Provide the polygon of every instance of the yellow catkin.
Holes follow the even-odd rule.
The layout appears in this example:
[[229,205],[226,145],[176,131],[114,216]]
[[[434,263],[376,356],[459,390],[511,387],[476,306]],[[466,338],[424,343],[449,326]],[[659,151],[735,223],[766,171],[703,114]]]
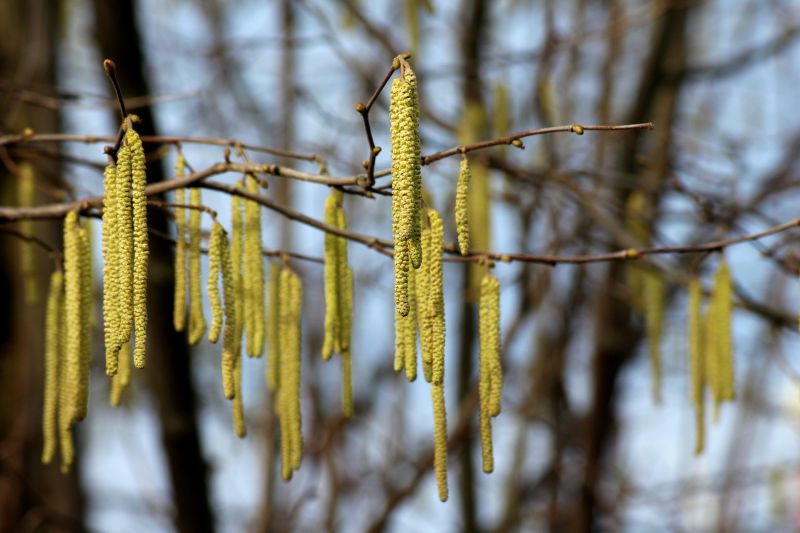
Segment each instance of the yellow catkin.
[[119,320],[115,336],[114,351],[118,351],[122,345],[130,340],[132,334],[134,321],[133,304],[133,263],[134,247],[133,224],[133,210],[131,200],[132,174],[131,151],[127,143],[123,145],[118,152],[114,196],[116,204],[112,211],[116,213],[116,221],[113,229],[114,233],[110,237],[114,243],[115,249],[115,274],[117,285],[114,292],[116,312]]
[[[188,256],[189,288],[189,306],[188,341],[191,346],[197,344],[206,332],[206,323],[203,310],[201,276],[201,255],[200,251],[201,237],[201,211],[197,209],[191,209],[189,215],[189,237]],[[189,204],[193,206],[200,206],[202,201],[200,188],[191,188],[189,192]]]
[[[176,240],[174,274],[174,293],[173,324],[176,331],[183,332],[186,326],[186,315],[187,309],[186,305],[187,289],[186,261],[187,217],[186,209],[181,207],[175,207]],[[179,152],[175,167],[175,178],[185,177],[185,156]],[[181,188],[175,191],[175,202],[180,205],[184,205],[186,201],[185,189]]]
[[281,271],[280,288],[281,312],[280,336],[283,348],[280,369],[280,385],[278,389],[278,416],[281,432],[282,477],[287,480],[291,478],[292,472],[298,468],[302,459],[302,439],[301,428],[302,424],[300,406],[301,358],[301,316],[303,291],[300,279],[291,269],[285,268]]
[[415,274],[417,317],[421,351],[421,356],[424,379],[429,383],[432,379],[432,344],[431,340],[433,331],[432,327],[433,317],[429,314],[430,286],[431,242],[431,230],[429,225],[422,230],[421,240],[423,253],[423,262],[421,267]]
[[133,306],[135,337],[134,364],[137,368],[143,368],[146,360],[147,321],[147,288],[149,257],[149,242],[147,218],[147,205],[146,188],[147,184],[144,149],[140,136],[130,127],[126,133],[126,141],[131,149],[133,226],[134,246],[133,286]]
[[[37,303],[39,298],[39,290],[37,278],[37,266],[33,252],[33,247],[27,242],[20,240],[19,259],[19,267],[24,280],[25,299],[28,304]],[[21,207],[29,207],[35,205],[35,180],[33,167],[28,162],[24,162],[19,165],[19,180],[17,184],[17,205]],[[32,220],[23,220],[19,222],[19,230],[26,235],[32,235],[34,230]]]
[[[490,217],[491,205],[491,192],[489,171],[485,165],[473,161],[470,167],[471,172],[467,206],[470,236],[470,250],[489,250],[491,246],[491,221]],[[486,112],[481,104],[477,102],[470,102],[464,110],[458,130],[459,144],[469,144],[485,137],[487,125]],[[480,290],[481,281],[488,269],[481,263],[474,262],[469,264],[469,283],[468,296],[472,302],[476,300]]]
[[469,185],[471,177],[471,171],[468,158],[465,156],[461,159],[459,176],[456,188],[455,207],[455,218],[459,250],[462,256],[468,255],[470,246],[470,234],[468,212],[468,197]]
[[705,381],[710,391],[713,402],[713,420],[718,420],[719,408],[722,401],[719,388],[718,342],[716,342],[715,319],[714,320],[716,303],[713,294],[707,305],[701,321],[702,325],[702,341],[703,345],[702,354]]
[[698,278],[693,278],[689,284],[688,293],[689,306],[688,315],[689,365],[690,377],[690,397],[695,409],[696,425],[695,454],[701,454],[704,448],[705,435],[704,394],[705,381],[702,351],[703,347],[701,313],[702,288]]
[[235,269],[234,258],[227,239],[223,237],[219,242],[222,267],[223,307],[225,322],[223,336],[223,348],[221,360],[221,366],[223,385],[223,391],[226,398],[230,399],[234,397],[236,393],[235,383],[236,379],[236,362],[240,357],[241,332],[237,316],[237,309],[242,295],[236,291],[234,275]]
[[77,416],[80,399],[80,365],[83,334],[81,329],[83,324],[81,318],[82,305],[81,296],[81,252],[77,213],[73,211],[66,216],[64,222],[64,262],[65,290],[64,313],[65,347],[67,364],[64,368],[64,373],[69,385],[70,397],[67,405],[70,421],[74,421]]
[[343,415],[347,418],[352,417],[354,408],[353,403],[352,370],[352,359],[350,350],[348,347],[342,354],[342,395]]
[[117,268],[117,239],[115,235],[118,227],[116,209],[117,204],[116,193],[116,167],[111,161],[106,167],[104,173],[104,189],[102,223],[103,279],[103,310],[106,374],[112,376],[117,373],[118,363],[118,350],[116,346],[116,340],[120,327],[118,286],[119,282],[119,276]]
[[268,359],[265,368],[265,379],[267,386],[270,390],[275,390],[279,383],[279,372],[281,345],[281,340],[279,335],[281,315],[280,314],[280,267],[274,262],[270,264],[268,292],[267,329],[266,333],[268,345]]
[[56,270],[51,274],[46,309],[45,343],[43,416],[42,421],[43,442],[42,463],[49,464],[55,455],[57,444],[58,426],[59,363],[61,332],[61,317],[63,294],[64,277],[61,270]]
[[[245,324],[247,339],[247,354],[252,357],[259,357],[263,354],[265,329],[264,283],[263,260],[261,244],[261,223],[260,206],[257,202],[250,200],[245,200],[244,259],[243,263],[246,274],[244,281],[247,315]],[[253,194],[258,194],[259,190],[256,179],[251,175],[246,175],[244,180],[246,191]]]
[[436,211],[431,209],[428,213],[428,218],[431,230],[430,237],[430,246],[428,272],[428,280],[429,286],[425,312],[428,316],[430,332],[429,348],[431,352],[430,359],[432,366],[431,380],[433,384],[438,385],[442,383],[444,378],[445,328],[442,258],[444,243],[444,224],[442,218]]
[[406,316],[409,310],[406,293],[408,289],[408,278],[406,274],[410,265],[417,269],[421,263],[420,225],[418,215],[421,203],[421,184],[419,122],[419,115],[416,86],[416,78],[412,70],[404,64],[400,76],[393,81],[390,96],[390,136],[392,159],[392,223],[395,246],[395,305],[399,308],[401,316]]
[[89,381],[90,376],[91,344],[92,286],[91,268],[92,269],[91,253],[87,228],[77,227],[80,264],[80,327],[81,335],[80,348],[79,371],[78,403],[76,413],[76,420],[83,420],[86,416],[88,409]]
[[714,299],[716,308],[715,315],[715,329],[718,346],[717,351],[719,370],[719,392],[721,400],[730,401],[735,399],[735,380],[732,332],[732,314],[733,308],[731,275],[727,262],[723,260],[720,264],[715,276],[712,299]]
[[[244,277],[246,273],[244,265],[244,225],[243,200],[241,196],[231,195],[231,240],[230,247],[232,270],[232,278],[235,306],[235,332],[237,345],[240,345],[244,330],[246,297],[244,291]],[[240,190],[243,184],[237,183],[235,187]]]
[[109,398],[109,402],[112,407],[118,407],[121,403],[122,395],[130,383],[131,367],[131,363],[130,342],[123,344],[119,352],[119,370],[112,378]]
[[211,309],[211,323],[208,332],[208,341],[215,344],[218,340],[222,329],[223,315],[223,308],[219,288],[219,279],[221,271],[222,257],[222,245],[221,241],[224,237],[225,232],[221,224],[214,221],[209,239],[208,250],[209,270],[207,280],[207,292]]
[[400,341],[403,345],[403,351],[405,359],[404,366],[406,377],[410,382],[416,380],[417,374],[417,354],[416,350],[417,340],[417,315],[416,288],[415,277],[417,273],[414,269],[409,271],[409,287],[408,292],[409,312],[405,317],[400,317],[401,321],[399,328]]
[[444,391],[444,383],[431,385],[434,419],[434,468],[438,491],[439,499],[444,502],[448,499],[447,462],[447,422]]
[[493,462],[491,418],[500,412],[500,400],[502,392],[502,372],[500,366],[500,330],[499,282],[495,277],[487,273],[482,280],[480,297],[479,314],[479,331],[480,343],[479,378],[480,420],[483,466],[484,473],[493,471]]
[[[324,335],[322,354],[323,360],[328,360],[335,352],[341,352],[340,340],[341,316],[340,307],[341,303],[340,298],[342,278],[341,265],[339,256],[341,249],[338,242],[339,237],[331,233],[326,232],[324,236],[324,294],[325,302]],[[334,189],[326,200],[324,208],[324,220],[327,224],[338,228],[338,213],[342,198],[342,192]]]
[[241,383],[242,377],[242,362],[241,353],[236,357],[234,371],[235,395],[232,401],[232,415],[234,431],[235,435],[239,438],[245,438],[247,434],[244,412]]
[[662,372],[661,345],[666,299],[666,289],[664,280],[656,271],[645,271],[643,280],[644,284],[644,290],[645,320],[650,359],[651,377],[651,392],[653,403],[661,404]]
[[408,296],[409,278],[410,261],[408,253],[408,240],[395,240],[394,255],[394,274],[395,278],[394,293],[394,297],[396,313],[404,317],[408,315],[410,309]]

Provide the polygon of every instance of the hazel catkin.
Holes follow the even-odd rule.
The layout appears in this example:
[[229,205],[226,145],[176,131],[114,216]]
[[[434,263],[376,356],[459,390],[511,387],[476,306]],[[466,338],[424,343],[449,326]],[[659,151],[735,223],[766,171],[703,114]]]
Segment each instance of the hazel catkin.
[[278,391],[278,415],[281,431],[282,477],[289,480],[293,471],[299,468],[302,458],[302,446],[300,395],[301,371],[301,316],[303,293],[301,279],[291,269],[285,268],[281,271],[280,288],[281,312],[280,335],[284,349],[280,367],[281,376]]
[[236,395],[235,383],[236,379],[236,360],[241,358],[240,353],[241,331],[238,320],[237,311],[241,294],[236,291],[234,272],[234,261],[232,250],[228,244],[228,240],[223,236],[219,242],[222,275],[224,324],[223,341],[223,348],[221,360],[221,365],[223,384],[223,391],[226,398],[230,399]]
[[[189,216],[188,270],[189,274],[189,304],[188,341],[191,346],[197,344],[203,336],[206,330],[206,323],[203,310],[201,276],[201,255],[200,251],[201,237],[201,211],[197,209],[190,209]],[[200,207],[202,202],[200,189],[192,187],[189,191],[189,205]]]
[[42,425],[43,440],[42,463],[49,464],[52,460],[56,452],[58,432],[59,376],[60,350],[63,291],[64,276],[62,270],[56,270],[51,274],[46,307],[44,379],[43,392],[44,390]]
[[[180,332],[184,331],[186,324],[187,273],[187,256],[186,252],[187,226],[187,209],[176,206],[175,211],[176,240],[174,274],[174,293],[173,324],[176,331]],[[179,152],[175,166],[175,179],[185,176],[185,156]],[[186,203],[185,189],[180,188],[175,190],[175,201],[179,206]]]
[[482,279],[479,308],[479,329],[480,345],[479,368],[479,390],[481,441],[482,447],[483,470],[487,473],[493,471],[493,462],[491,418],[498,415],[500,411],[500,400],[502,392],[502,373],[500,359],[500,323],[499,282],[495,277],[488,273]]
[[695,445],[694,454],[702,453],[704,446],[705,419],[704,408],[704,396],[705,380],[703,358],[703,347],[701,313],[702,288],[699,279],[695,277],[690,282],[688,290],[688,328],[690,387],[690,397],[695,409],[696,429]]
[[134,252],[133,275],[133,310],[135,337],[134,364],[137,368],[143,368],[145,364],[147,328],[147,287],[149,256],[149,243],[147,219],[147,207],[146,188],[147,184],[144,148],[139,136],[133,128],[128,128],[126,135],[126,141],[131,151],[132,185],[132,205]]
[[209,239],[208,251],[209,269],[207,279],[207,292],[211,309],[211,323],[208,332],[208,341],[215,344],[218,340],[222,329],[223,315],[223,308],[219,288],[219,279],[221,271],[222,259],[222,245],[221,241],[224,237],[224,230],[221,224],[215,221],[212,226],[211,233]]
[[431,388],[434,418],[434,467],[439,499],[444,502],[448,499],[447,462],[447,422],[444,392],[444,383],[438,384],[431,384]]
[[281,314],[280,307],[280,267],[274,262],[270,264],[269,272],[268,291],[267,328],[266,332],[268,347],[267,354],[268,358],[265,370],[265,379],[267,386],[270,390],[275,390],[279,383],[279,372],[281,345],[281,340],[279,335],[280,329]]
[[[328,360],[336,351],[340,351],[340,330],[341,326],[340,319],[341,315],[340,308],[340,286],[342,275],[340,271],[341,263],[339,259],[340,249],[338,241],[339,237],[327,231],[324,236],[324,297],[325,301],[324,336],[322,351],[322,360]],[[324,220],[326,224],[337,227],[338,213],[342,195],[341,191],[334,189],[326,200],[324,208]]]
[[118,352],[122,345],[130,340],[134,324],[133,295],[133,269],[134,246],[133,223],[133,209],[131,201],[132,175],[132,157],[130,148],[127,144],[123,144],[118,151],[117,158],[114,198],[115,204],[113,210],[116,214],[116,220],[110,237],[115,248],[115,280],[117,285],[114,291],[115,306],[118,321],[113,350]]
[[116,345],[118,333],[120,329],[119,304],[120,295],[118,293],[119,282],[117,237],[114,236],[118,230],[116,209],[118,203],[116,185],[117,174],[116,167],[113,162],[109,162],[104,171],[104,188],[102,222],[103,280],[103,313],[106,374],[112,376],[117,373],[118,361],[118,349]]
[[113,408],[121,405],[122,395],[127,388],[130,382],[131,368],[131,363],[130,342],[124,344],[119,351],[119,365],[118,372],[112,378],[111,383],[111,387],[109,395],[109,403]]
[[[244,244],[244,255],[243,266],[245,273],[244,279],[245,303],[245,326],[247,341],[247,354],[252,357],[259,357],[263,354],[264,340],[265,315],[264,298],[264,282],[263,261],[261,243],[261,224],[260,205],[253,200],[245,199],[244,204],[245,213]],[[258,194],[258,185],[254,176],[247,174],[244,179],[245,190],[252,194]]]
[[469,184],[471,177],[471,171],[468,158],[465,156],[461,159],[459,176],[456,188],[455,207],[455,218],[459,250],[462,256],[469,255],[470,239],[468,216],[468,198]]

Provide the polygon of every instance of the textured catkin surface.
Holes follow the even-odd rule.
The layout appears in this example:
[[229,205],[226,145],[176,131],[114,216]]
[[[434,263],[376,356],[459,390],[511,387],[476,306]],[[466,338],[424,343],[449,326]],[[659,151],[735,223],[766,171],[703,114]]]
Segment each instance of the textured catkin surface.
[[[186,262],[187,214],[185,208],[176,207],[174,213],[175,217],[176,235],[174,274],[174,293],[173,322],[175,330],[180,332],[185,330],[187,309],[186,305],[187,291],[187,266]],[[175,167],[175,178],[185,177],[185,157],[179,152]],[[185,189],[180,188],[175,191],[175,202],[181,206],[186,203],[186,196]]]
[[500,329],[499,281],[495,277],[487,273],[482,280],[479,307],[479,335],[480,339],[479,372],[480,431],[482,448],[483,468],[485,472],[493,472],[493,460],[491,418],[499,414],[501,406],[502,384],[502,371],[500,367]]
[[[205,333],[206,327],[202,298],[201,271],[201,254],[200,250],[201,238],[201,216],[202,212],[198,209],[189,209],[189,216],[188,272],[189,276],[189,322],[188,339],[190,346],[198,343]],[[189,205],[200,207],[202,203],[201,190],[193,187],[189,192]]]
[[208,252],[209,269],[207,279],[207,291],[211,312],[211,323],[208,332],[208,341],[215,344],[218,340],[221,332],[223,319],[223,308],[222,301],[219,289],[219,277],[221,272],[222,260],[222,240],[226,236],[221,224],[215,221],[213,225],[209,239]]
[[107,165],[104,172],[104,189],[102,223],[102,251],[104,260],[103,267],[103,313],[106,368],[106,374],[110,376],[117,374],[118,358],[118,351],[115,346],[120,326],[117,289],[119,284],[116,234],[118,230],[116,208],[117,204],[116,193],[116,182],[117,176],[116,167],[112,162]]
[[137,368],[143,368],[145,364],[146,352],[147,324],[147,288],[149,257],[149,242],[147,218],[147,200],[145,191],[147,184],[144,147],[139,136],[132,128],[126,132],[126,140],[131,150],[132,187],[131,191],[132,203],[134,262],[133,267],[133,310],[135,335],[134,364]]
[[45,370],[42,427],[43,437],[42,463],[48,464],[53,460],[57,446],[58,428],[59,372],[59,357],[61,349],[60,341],[61,331],[64,276],[62,271],[56,270],[51,274],[46,307],[45,348],[45,357],[44,366]]
[[471,177],[471,171],[468,159],[464,156],[461,160],[459,176],[456,189],[455,206],[455,218],[459,250],[462,256],[469,255],[470,239],[468,216],[468,197],[469,185]]

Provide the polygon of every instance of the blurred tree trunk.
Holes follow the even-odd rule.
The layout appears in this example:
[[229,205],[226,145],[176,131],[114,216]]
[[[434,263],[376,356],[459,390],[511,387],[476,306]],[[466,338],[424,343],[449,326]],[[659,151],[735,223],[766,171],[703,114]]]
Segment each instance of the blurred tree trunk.
[[[78,479],[78,464],[69,475],[62,475],[57,464],[46,466],[41,464],[42,441],[41,422],[43,371],[43,325],[45,296],[53,262],[41,248],[0,233],[0,299],[3,303],[0,313],[0,531],[62,531],[83,529],[83,495]],[[60,131],[59,111],[26,103],[19,99],[16,89],[21,88],[51,94],[56,84],[55,56],[58,34],[57,14],[60,10],[57,0],[5,0],[0,5],[0,76],[7,84],[7,91],[0,93],[0,131],[17,132],[28,126],[38,131]],[[4,164],[0,173],[0,204],[14,205],[18,180],[15,175],[15,152],[3,150],[0,154]],[[37,187],[39,191],[60,186],[60,162],[33,157]],[[32,224],[28,230],[55,247],[60,247],[61,222],[41,221]],[[22,253],[32,253],[37,297],[27,292],[20,259]],[[43,203],[53,199],[37,192],[36,203]]]
[[[631,135],[629,143],[624,143],[618,162],[624,182],[613,184],[621,206],[625,205],[633,182],[648,196],[653,220],[648,221],[655,227],[659,226],[655,216],[661,192],[667,179],[676,109],[682,83],[680,73],[684,70],[687,57],[686,31],[689,9],[683,1],[671,0],[665,14],[657,21],[653,36],[651,52],[646,60],[635,101],[628,117],[631,121],[653,121],[657,126],[655,132],[637,132]],[[631,360],[642,337],[641,324],[633,319],[629,300],[620,289],[625,283],[625,263],[611,263],[595,310],[597,335],[593,360],[593,406],[589,416],[585,443],[586,457],[582,481],[578,531],[595,531],[600,517],[600,480],[604,479],[603,470],[615,437],[617,417],[615,406],[618,379],[623,368]],[[646,157],[647,165],[645,171],[637,168],[636,157]],[[619,213],[619,220],[624,220],[624,213]]]
[[[174,272],[173,251],[169,243],[161,239],[150,239],[150,272],[148,294],[149,329],[147,373],[152,392],[157,400],[162,442],[168,464],[176,511],[175,525],[179,531],[192,532],[213,531],[214,523],[208,497],[207,466],[201,452],[196,416],[196,403],[191,377],[190,351],[184,334],[176,332],[173,327],[173,294]],[[102,56],[116,61],[123,94],[127,96],[142,96],[151,94],[145,70],[145,63],[133,0],[110,2],[95,0],[96,36]],[[144,135],[156,135],[156,126],[151,108],[143,107],[135,111],[142,121],[137,130]],[[157,210],[149,210],[148,223],[152,229],[169,234],[167,215]],[[148,181],[152,183],[165,179],[162,167],[158,162],[150,162],[147,167]],[[149,145],[147,149],[149,160],[158,147]]]

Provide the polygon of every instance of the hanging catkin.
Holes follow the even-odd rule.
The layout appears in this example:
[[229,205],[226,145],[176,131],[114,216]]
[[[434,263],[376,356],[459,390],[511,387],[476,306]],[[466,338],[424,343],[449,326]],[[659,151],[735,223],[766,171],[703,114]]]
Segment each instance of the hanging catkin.
[[70,397],[67,406],[70,422],[77,418],[80,400],[80,375],[82,343],[83,336],[82,332],[81,267],[82,263],[80,255],[81,249],[77,213],[72,210],[64,219],[64,257],[65,295],[64,308],[65,350],[67,363],[64,372],[69,387]]
[[113,232],[109,236],[115,249],[115,275],[117,286],[114,290],[115,306],[118,322],[113,349],[117,353],[122,345],[130,340],[133,328],[134,319],[133,304],[133,261],[134,247],[133,224],[133,211],[130,194],[132,183],[131,151],[127,144],[123,144],[118,151],[117,159],[114,198],[116,204],[111,211],[116,213],[116,221],[113,228]]
[[[243,199],[237,195],[231,195],[231,240],[230,247],[232,271],[232,278],[235,306],[235,331],[237,346],[240,346],[244,330],[246,299],[244,291],[244,282],[243,277],[246,271],[243,265],[244,261],[244,226]],[[243,186],[240,181],[235,186],[239,191]]]
[[235,395],[232,401],[232,416],[235,435],[239,438],[245,438],[247,433],[245,421],[241,384],[242,376],[242,359],[241,354],[238,354],[235,361],[234,370],[234,379]]
[[116,346],[116,340],[121,326],[119,314],[119,288],[120,278],[118,268],[118,257],[117,234],[118,230],[116,186],[117,171],[113,162],[109,162],[104,171],[104,186],[102,226],[103,274],[103,310],[106,374],[112,376],[117,373],[118,363],[118,350]]
[[420,227],[418,214],[421,204],[421,187],[419,117],[415,75],[407,64],[403,63],[401,69],[401,75],[393,81],[390,96],[390,136],[392,159],[392,221],[395,246],[395,303],[403,317],[409,313],[407,298],[408,282],[408,269],[411,264],[417,269],[421,263]]
[[221,241],[224,237],[225,232],[220,222],[214,221],[209,239],[208,249],[209,269],[207,280],[207,292],[211,309],[211,323],[208,332],[208,341],[215,344],[218,340],[221,332],[223,319],[223,308],[219,288],[219,279],[221,271],[222,257],[222,245]]
[[444,502],[448,499],[447,464],[447,422],[444,391],[444,383],[439,384],[431,384],[434,418],[434,467],[439,499]]
[[64,276],[61,270],[56,270],[51,275],[46,307],[44,381],[43,415],[42,420],[43,443],[42,462],[48,465],[52,460],[56,452],[58,431],[59,369],[62,309]]
[[[26,304],[38,303],[39,291],[37,276],[37,268],[32,246],[20,239],[19,258],[19,268],[24,280],[24,290]],[[21,207],[30,207],[35,205],[35,185],[34,170],[30,163],[24,162],[18,165],[17,200],[17,205]],[[31,220],[23,220],[19,222],[19,230],[26,235],[33,235],[33,224]]]
[[651,393],[654,404],[661,404],[662,363],[661,358],[661,344],[666,298],[666,289],[663,278],[655,270],[642,271],[644,290],[644,312],[650,359],[651,379]]
[[281,319],[280,308],[280,267],[274,262],[270,264],[269,273],[267,323],[267,331],[266,333],[268,345],[268,358],[265,370],[265,380],[267,385],[270,390],[275,390],[279,383],[279,372],[281,345],[280,332],[280,323]]
[[[341,249],[338,242],[339,237],[331,233],[326,232],[324,236],[324,293],[325,301],[324,338],[322,350],[322,360],[328,360],[335,352],[341,352],[340,340],[341,316],[340,308],[341,302],[340,298],[341,292],[340,286],[342,282],[341,262],[339,256]],[[326,200],[324,208],[324,220],[327,225],[338,227],[338,212],[341,202],[342,192],[334,188]]]
[[147,287],[149,256],[149,244],[147,218],[147,207],[146,188],[147,184],[144,149],[140,136],[130,127],[126,133],[126,141],[131,150],[133,227],[134,245],[133,288],[133,303],[135,338],[134,365],[138,368],[143,368],[145,364],[146,354],[147,319]]
[[491,418],[498,415],[500,411],[500,400],[502,392],[502,372],[500,364],[500,329],[499,283],[497,279],[487,272],[482,281],[480,297],[479,314],[479,333],[480,341],[479,376],[480,427],[482,450],[483,470],[488,473],[493,471],[493,460]]
[[88,229],[78,226],[76,229],[78,241],[80,288],[80,353],[78,375],[78,400],[75,418],[82,421],[87,415],[88,405],[91,352],[91,316],[92,312],[91,261],[91,251],[89,247]]
[[417,306],[417,322],[420,340],[421,358],[424,378],[427,382],[431,382],[432,376],[432,325],[433,317],[428,313],[430,296],[431,237],[430,223],[423,228],[421,235],[421,240],[423,255],[423,262],[421,267],[415,274],[415,298]]
[[[245,199],[244,203],[245,207],[244,256],[243,264],[245,271],[244,286],[246,302],[246,320],[245,324],[247,340],[247,354],[252,357],[259,357],[263,354],[265,321],[263,260],[261,245],[261,225],[260,206],[256,201]],[[254,176],[247,174],[244,179],[246,192],[257,195],[259,191],[257,182]]]
[[431,208],[428,212],[428,218],[431,230],[430,237],[430,247],[428,271],[428,278],[429,286],[425,311],[429,320],[430,336],[428,344],[431,354],[429,358],[432,365],[431,382],[436,385],[442,384],[444,376],[445,330],[442,259],[444,244],[444,224],[440,214]]
[[732,330],[731,326],[733,306],[732,297],[732,285],[730,271],[727,263],[723,258],[715,275],[712,297],[714,309],[713,327],[717,344],[716,350],[718,375],[717,379],[718,383],[719,398],[723,401],[735,400],[735,387]]
[[469,184],[471,177],[471,172],[468,158],[464,155],[461,160],[459,176],[456,189],[455,206],[455,217],[458,243],[460,252],[462,256],[468,255],[470,246],[470,238],[468,218],[468,198]]
[[228,241],[224,235],[219,242],[222,267],[223,307],[225,322],[223,336],[223,350],[221,360],[221,364],[223,383],[223,391],[226,398],[230,398],[236,394],[235,382],[236,378],[236,361],[240,356],[241,331],[237,320],[237,309],[242,295],[236,291],[234,275],[234,260],[231,249],[228,245]]
[[293,471],[299,468],[302,457],[302,446],[300,398],[301,360],[301,315],[303,291],[300,279],[290,268],[284,268],[281,272],[280,286],[281,312],[280,334],[283,350],[280,368],[280,385],[278,389],[278,415],[281,431],[282,477],[286,480],[290,479]]
[[[175,330],[180,332],[184,331],[186,324],[187,273],[186,252],[187,226],[187,209],[176,206],[175,211],[176,239],[174,275],[174,297],[173,322]],[[178,153],[175,169],[175,179],[185,177],[185,158],[183,153]],[[184,205],[186,201],[185,189],[181,188],[175,190],[175,200],[178,205]]]
[[695,409],[696,425],[695,454],[703,453],[705,430],[704,399],[705,377],[702,351],[703,347],[701,313],[701,306],[702,288],[698,278],[693,278],[690,282],[688,290],[688,299],[689,303],[688,320],[689,359],[690,381],[690,396]]
[[116,407],[120,405],[123,393],[130,383],[131,363],[130,342],[123,344],[119,352],[119,368],[117,373],[112,377],[111,386],[109,397],[109,402],[112,407]]
[[[200,251],[201,237],[201,211],[197,209],[189,209],[189,226],[188,267],[189,277],[189,320],[188,341],[190,345],[194,345],[200,341],[206,331],[206,323],[203,310],[201,276],[201,255]],[[200,188],[190,188],[189,193],[189,204],[200,208],[202,201]]]

